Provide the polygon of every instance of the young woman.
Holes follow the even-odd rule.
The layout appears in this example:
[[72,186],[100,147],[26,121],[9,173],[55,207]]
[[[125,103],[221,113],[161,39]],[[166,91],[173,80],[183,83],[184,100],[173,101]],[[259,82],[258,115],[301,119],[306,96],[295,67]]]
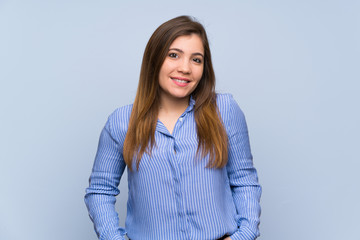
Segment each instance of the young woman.
[[[108,240],[125,239],[126,234],[131,240],[154,239],[255,239],[259,234],[259,224],[261,187],[258,183],[257,174],[252,162],[246,123],[242,112],[230,94],[215,94],[215,79],[206,32],[201,24],[186,15],[169,20],[158,27],[151,37],[145,49],[136,97],[133,104],[119,108],[111,114],[101,134],[98,148],[90,180],[90,186],[86,189],[85,201],[99,238]],[[115,196],[119,194],[118,184],[126,166],[128,170],[128,198],[126,224],[125,228],[119,226],[118,216],[115,210]]]

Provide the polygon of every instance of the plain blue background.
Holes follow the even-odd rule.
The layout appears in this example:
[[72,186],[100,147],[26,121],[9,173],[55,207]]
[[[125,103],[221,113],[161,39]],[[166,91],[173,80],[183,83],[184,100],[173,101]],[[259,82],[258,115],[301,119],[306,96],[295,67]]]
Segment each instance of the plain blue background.
[[[108,116],[115,108],[132,102],[135,95],[143,51],[152,32],[163,22],[179,15],[194,15],[206,27],[211,45],[219,92],[231,92],[247,116],[254,161],[263,187],[261,229],[261,240],[359,239],[360,192],[359,129],[360,9],[359,1],[309,1],[255,1],[97,1],[93,0],[51,1],[0,0],[0,98],[1,120],[0,129],[1,163],[0,186],[0,240],[63,240],[96,239],[83,199],[91,170],[100,132]],[[124,175],[117,204],[122,225],[126,214],[127,183]]]

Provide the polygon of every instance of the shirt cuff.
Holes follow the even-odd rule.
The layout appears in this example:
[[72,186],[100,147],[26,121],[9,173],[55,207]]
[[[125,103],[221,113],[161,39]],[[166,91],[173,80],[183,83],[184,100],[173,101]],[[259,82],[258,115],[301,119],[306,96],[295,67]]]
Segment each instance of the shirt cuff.
[[110,234],[109,234],[106,236],[101,237],[100,240],[126,240],[125,235],[126,237],[127,232],[125,230],[121,229],[119,233],[119,230],[118,232],[114,232]]
[[256,234],[255,234],[247,228],[240,228],[233,234],[229,237],[233,240],[255,240],[257,238]]
[[120,235],[116,235],[112,237],[111,240],[126,240],[125,237],[125,236]]

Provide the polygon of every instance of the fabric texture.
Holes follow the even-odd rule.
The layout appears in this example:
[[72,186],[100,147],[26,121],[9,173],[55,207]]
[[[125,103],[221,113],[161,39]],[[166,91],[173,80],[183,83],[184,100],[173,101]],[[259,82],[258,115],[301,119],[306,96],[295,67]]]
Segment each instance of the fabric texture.
[[[116,197],[119,193],[118,185],[126,166],[122,156],[123,144],[127,131],[132,105],[128,105],[117,109],[109,117],[100,137],[98,148],[85,197],[85,202],[99,238],[103,240],[125,239],[125,234],[133,240],[154,239],[217,239],[227,234],[234,240],[248,240],[255,239],[259,234],[260,201],[261,191],[256,170],[253,165],[249,142],[247,126],[243,112],[230,94],[217,94],[217,103],[221,117],[227,132],[229,145],[227,165],[222,169],[207,168],[208,157],[201,159],[196,155],[198,143],[193,109],[195,102],[191,97],[188,108],[180,117],[176,123],[172,135],[164,125],[158,120],[155,135],[156,146],[152,149],[151,155],[145,153],[141,160],[139,170],[128,171],[128,191],[127,214],[125,227],[120,227],[118,216],[115,210]],[[134,162],[133,169],[137,168]]]

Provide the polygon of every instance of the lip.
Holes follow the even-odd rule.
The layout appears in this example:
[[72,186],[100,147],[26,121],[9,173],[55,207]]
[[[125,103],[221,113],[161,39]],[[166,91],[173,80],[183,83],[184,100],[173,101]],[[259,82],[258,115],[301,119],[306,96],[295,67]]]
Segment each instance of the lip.
[[[184,87],[186,86],[191,82],[190,79],[182,77],[170,77],[170,78],[177,86]],[[188,81],[184,83],[182,83],[175,80],[179,80]]]
[[182,77],[170,77],[171,79],[175,79],[187,81],[190,81],[190,79]]

